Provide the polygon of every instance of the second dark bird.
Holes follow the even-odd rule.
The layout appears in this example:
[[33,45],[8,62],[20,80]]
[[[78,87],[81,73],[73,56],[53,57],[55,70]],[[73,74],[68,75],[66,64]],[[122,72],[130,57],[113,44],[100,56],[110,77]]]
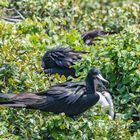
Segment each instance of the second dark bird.
[[88,45],[92,45],[93,43],[94,38],[97,37],[105,35],[112,35],[116,33],[115,31],[109,31],[95,30],[91,30],[93,31],[86,32],[82,34],[82,38],[85,44]]
[[75,51],[69,48],[62,48],[58,47],[47,51],[44,55],[42,59],[42,67],[44,72],[48,74],[54,74],[58,73],[60,75],[65,75],[65,77],[66,77],[70,76],[75,77],[75,69],[70,67],[73,66],[75,62],[79,61],[81,59],[81,55],[87,53],[84,51]]

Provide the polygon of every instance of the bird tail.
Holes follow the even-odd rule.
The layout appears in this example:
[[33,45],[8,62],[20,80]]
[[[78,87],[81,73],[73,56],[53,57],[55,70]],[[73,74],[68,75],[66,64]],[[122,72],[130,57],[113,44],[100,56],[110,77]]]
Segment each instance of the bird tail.
[[0,93],[0,98],[6,99],[10,99],[14,97],[15,95],[16,94],[8,93],[9,94]]
[[6,101],[1,101],[0,104],[0,108],[1,106],[10,107],[25,107],[27,106],[22,103],[15,103],[12,101],[10,101],[10,100],[16,96],[15,94],[10,93],[8,94],[0,93],[0,99],[5,100],[5,99],[9,101]]
[[16,108],[20,108],[24,107],[25,109],[26,105],[24,104],[15,103],[8,101],[6,102],[0,102],[0,107],[9,107]]
[[39,104],[44,103],[42,102],[46,102],[46,100],[44,100],[44,93],[46,93],[46,91],[39,91],[41,92],[31,93],[26,93],[14,94],[10,93],[9,95],[9,93],[5,94],[4,93],[0,93],[0,106],[13,107],[18,108],[22,108],[22,107],[30,109],[28,108],[34,108]]

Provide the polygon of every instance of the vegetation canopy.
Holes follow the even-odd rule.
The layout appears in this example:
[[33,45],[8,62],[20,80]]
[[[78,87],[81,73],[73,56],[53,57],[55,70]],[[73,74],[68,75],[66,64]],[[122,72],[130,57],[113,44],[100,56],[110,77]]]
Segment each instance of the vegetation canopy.
[[[82,59],[75,63],[76,74],[76,78],[69,77],[75,81],[83,80],[86,76],[88,71],[91,67],[95,67],[99,69],[104,77],[110,82],[107,88],[112,92],[116,115],[116,120],[110,120],[107,115],[104,114],[100,106],[96,105],[84,113],[75,120],[65,116],[63,113],[58,115],[34,110],[18,109],[0,108],[0,139],[23,140],[31,139],[32,140],[85,140],[138,140],[140,137],[140,20],[139,16],[140,10],[140,2],[137,0],[100,0],[96,1],[90,0],[47,0],[49,1],[43,0],[1,0],[0,3],[0,93],[16,93],[14,94],[41,91],[49,89],[50,86],[66,81],[66,77],[57,75],[57,74],[49,76],[42,71],[41,65],[42,58],[45,52],[50,49],[57,46],[73,48],[76,51],[85,51],[90,53],[82,55]],[[117,34],[98,37],[93,40],[93,44],[90,46],[86,46],[83,41],[81,36],[85,31],[89,31],[94,29],[117,32]]]

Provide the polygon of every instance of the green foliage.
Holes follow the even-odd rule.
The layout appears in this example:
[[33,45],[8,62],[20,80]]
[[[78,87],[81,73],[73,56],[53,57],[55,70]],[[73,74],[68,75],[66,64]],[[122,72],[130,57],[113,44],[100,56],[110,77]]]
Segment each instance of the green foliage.
[[[76,50],[82,50],[89,51],[89,55],[84,55],[81,61],[76,63],[75,68],[79,77],[73,81],[84,79],[88,70],[92,67],[96,67],[100,69],[105,78],[111,82],[108,87],[111,92],[114,99],[115,109],[117,113],[116,120],[109,120],[107,116],[102,112],[100,106],[95,106],[76,119],[74,120],[65,116],[64,114],[56,115],[33,110],[0,108],[0,139],[30,139],[39,140],[46,139],[83,140],[95,139],[100,140],[104,139],[113,140],[119,139],[122,140],[137,140],[140,136],[140,104],[139,106],[140,98],[140,44],[139,46],[140,38],[140,21],[139,17],[140,9],[140,2],[133,0],[125,1],[111,0],[101,0],[97,1],[89,0],[82,1],[82,0],[75,1],[69,0],[51,0],[47,1],[43,0],[21,0],[13,1],[4,1],[0,2],[1,7],[14,7],[22,13],[26,20],[14,24],[1,20],[0,24],[0,92],[6,93],[33,92],[44,90],[55,84],[65,81],[65,77],[56,75],[52,76],[45,75],[42,71],[41,66],[41,58],[46,50],[57,45],[70,47]],[[85,46],[81,38],[81,34],[85,30],[96,29],[113,30],[119,32],[118,34],[111,36],[106,36],[95,39],[93,45],[89,47]],[[3,16],[3,8],[0,11],[0,15]]]

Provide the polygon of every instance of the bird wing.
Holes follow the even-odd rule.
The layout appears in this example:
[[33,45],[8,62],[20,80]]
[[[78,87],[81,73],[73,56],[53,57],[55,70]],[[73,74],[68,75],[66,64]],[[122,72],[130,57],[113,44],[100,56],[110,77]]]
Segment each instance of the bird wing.
[[63,112],[63,109],[65,106],[66,105],[69,105],[75,103],[79,98],[83,96],[86,91],[85,84],[84,82],[66,82],[52,87],[48,90],[47,91],[43,91],[35,93],[30,93],[12,94],[5,94],[1,93],[0,95],[0,99],[1,98],[7,99],[7,101],[0,102],[0,106],[20,107],[33,108],[35,108],[43,110],[43,109],[45,110],[50,109],[50,111],[53,111],[53,109],[57,109],[56,105],[57,106],[59,104],[64,105],[64,106],[64,107],[60,108],[61,111],[59,112]]
[[57,67],[68,68],[74,64],[74,62],[79,60],[80,58],[81,60],[81,54],[85,53],[87,52],[77,52],[69,48],[55,48],[53,49],[52,49],[46,52],[43,57],[42,60],[44,64],[46,67],[47,68],[52,68]]
[[66,82],[52,87],[47,91],[47,95],[53,96],[53,97],[58,99],[56,100],[64,100],[65,103],[70,104],[76,102],[80,97],[84,95],[86,91],[86,87],[84,82]]

